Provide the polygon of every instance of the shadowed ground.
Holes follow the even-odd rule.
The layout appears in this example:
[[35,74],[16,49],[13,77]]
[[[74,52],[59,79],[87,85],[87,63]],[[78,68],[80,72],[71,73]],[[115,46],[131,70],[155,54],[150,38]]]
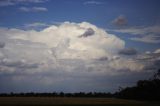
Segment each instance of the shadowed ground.
[[120,99],[108,98],[73,98],[65,97],[67,98],[59,97],[0,97],[0,106],[91,106],[89,105],[98,106],[160,106],[160,102],[149,102],[129,100]]

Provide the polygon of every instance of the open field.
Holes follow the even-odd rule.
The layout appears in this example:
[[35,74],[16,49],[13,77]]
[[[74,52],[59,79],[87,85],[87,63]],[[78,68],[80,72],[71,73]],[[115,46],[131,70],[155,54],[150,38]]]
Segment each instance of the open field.
[[97,106],[160,106],[160,102],[149,102],[129,100],[120,99],[108,98],[74,98],[52,97],[0,97],[0,106],[91,106],[89,105]]

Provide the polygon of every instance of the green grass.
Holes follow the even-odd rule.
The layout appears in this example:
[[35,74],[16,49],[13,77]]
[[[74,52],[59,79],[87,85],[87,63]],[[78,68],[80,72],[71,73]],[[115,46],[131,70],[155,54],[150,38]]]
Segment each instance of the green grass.
[[160,102],[149,102],[143,101],[127,100],[122,99],[106,98],[73,98],[65,97],[67,98],[57,97],[0,97],[0,106],[92,106],[90,105],[95,106],[160,106]]

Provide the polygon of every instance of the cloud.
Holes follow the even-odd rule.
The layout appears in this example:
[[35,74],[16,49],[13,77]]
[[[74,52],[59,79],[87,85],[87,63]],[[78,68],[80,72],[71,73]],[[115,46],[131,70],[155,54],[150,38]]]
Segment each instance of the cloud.
[[37,64],[29,63],[28,63],[24,60],[17,60],[19,61],[12,60],[5,58],[4,60],[3,58],[0,62],[0,65],[3,66],[10,67],[23,68],[28,68],[26,69],[32,68],[36,68],[39,66]]
[[148,35],[140,37],[135,37],[129,38],[132,40],[146,43],[154,43],[152,44],[160,43],[160,36],[159,35],[155,35],[151,34],[149,35]]
[[143,27],[134,27],[126,29],[125,29],[111,30],[113,31],[122,33],[126,33],[136,35],[142,35],[146,34],[144,35],[153,33],[156,34],[160,34],[160,26],[156,25],[155,26]]
[[119,16],[111,22],[114,23],[112,24],[119,26],[123,26],[127,25],[128,21],[126,17],[122,15]]
[[87,1],[83,3],[85,4],[83,5],[98,5],[105,4],[103,2],[95,1]]
[[120,49],[119,54],[126,55],[136,55],[137,54],[137,50],[133,48],[126,48],[121,50]]
[[153,43],[157,44],[155,43],[160,43],[160,35],[159,37],[160,31],[160,26],[156,25],[155,26],[143,27],[134,27],[126,29],[111,30],[110,31],[122,33],[125,33],[137,36],[135,37],[131,36],[130,39],[136,41],[147,43]]
[[109,59],[106,57],[102,57],[97,60],[103,61],[107,61]]
[[0,48],[4,48],[5,47],[5,43],[0,41]]
[[[77,23],[71,22],[65,22],[58,25],[52,25],[48,27],[38,31],[34,30],[25,30],[14,28],[1,28],[0,31],[1,34],[0,37],[5,43],[5,47],[2,49],[0,49],[0,85],[1,83],[0,91],[4,91],[8,92],[13,91],[16,87],[20,91],[32,91],[36,90],[41,91],[64,91],[68,92],[72,91],[108,91],[107,86],[110,86],[110,90],[118,88],[119,84],[128,84],[127,80],[128,81],[133,81],[144,78],[148,75],[155,69],[159,68],[159,62],[160,54],[156,50],[155,53],[145,54],[146,55],[137,53],[135,56],[128,56],[120,55],[118,52],[125,49],[125,42],[116,36],[108,33],[104,30],[90,23],[86,22]],[[126,52],[133,52],[133,50],[129,50]],[[86,37],[78,37],[82,35]]]
[[[42,30],[41,31],[29,30],[26,31],[18,29],[4,29],[3,34],[7,36],[9,40],[7,44],[8,52],[3,52],[3,54],[8,55],[7,57],[11,58],[16,57],[17,61],[23,59],[27,61],[32,61],[32,62],[41,64],[45,67],[57,69],[57,67],[61,68],[65,70],[71,71],[79,67],[79,60],[88,62],[80,67],[86,70],[87,67],[95,70],[93,72],[97,73],[96,69],[97,70],[101,70],[100,72],[114,73],[108,70],[121,70],[126,69],[124,70],[138,71],[143,70],[143,67],[145,67],[145,63],[138,62],[133,59],[123,57],[122,55],[133,55],[138,54],[136,49],[130,48],[125,48],[125,42],[114,35],[109,34],[102,29],[97,27],[96,26],[86,22],[76,23],[64,22],[57,26],[53,25]],[[72,61],[76,64],[73,68],[73,63],[68,65],[63,65],[69,62],[67,61]],[[49,64],[56,64],[55,67],[49,67]],[[60,64],[62,63],[58,60],[64,60],[64,63]],[[86,37],[78,37],[82,35]],[[17,51],[13,51],[13,47]],[[31,52],[25,52],[29,50]],[[108,71],[105,70],[107,67]]]
[[[16,39],[29,40],[33,42],[37,42],[46,44],[48,46],[53,49],[52,50],[53,54],[57,56],[55,57],[65,58],[76,59],[74,58],[87,59],[89,58],[92,59],[114,54],[115,53],[120,49],[124,47],[124,42],[120,39],[113,35],[107,33],[101,29],[98,29],[97,27],[86,22],[81,23],[79,24],[66,22],[58,26],[54,26],[54,25],[50,27],[45,29],[39,33],[40,32],[36,32],[33,34],[32,35],[28,34],[21,36],[21,34],[16,34],[11,37],[14,39]],[[93,29],[95,32],[94,36],[89,37],[85,37],[85,39],[78,37],[84,34],[86,36],[93,34]],[[101,42],[97,42],[97,40],[101,40]],[[42,36],[37,36],[37,35],[41,35]]]
[[147,72],[153,72],[154,70],[158,70],[160,67],[159,68],[160,62],[160,55],[159,51],[158,53],[159,49],[155,50],[154,52],[144,53],[138,54],[138,53],[133,57],[128,58],[120,56],[119,58],[114,61],[114,59],[110,64],[112,65],[113,69],[116,68],[114,69],[121,70],[119,69],[126,70],[124,69],[129,70],[135,72],[135,71],[142,72],[142,71]]
[[44,7],[20,7],[19,10],[25,12],[44,12],[48,11],[48,9]]
[[26,3],[41,3],[49,1],[47,0],[0,0],[0,6],[7,6],[19,4]]
[[35,22],[36,23],[26,24],[25,23],[25,27],[38,27],[45,26],[49,26],[49,25],[45,23]]
[[94,35],[95,32],[94,31],[92,28],[88,28],[86,32],[85,32],[81,35],[78,37],[86,37]]
[[160,53],[160,49],[158,49],[153,53]]
[[12,0],[10,1],[22,2],[26,2],[37,3],[41,3],[49,1],[50,0]]
[[1,0],[0,2],[0,6],[5,6],[14,5],[14,3],[9,0]]
[[150,52],[142,55],[137,56],[135,60],[142,62],[145,62],[145,65],[144,70],[158,70],[159,69],[160,61],[160,56],[159,49],[155,50],[154,52]]
[[33,22],[35,23],[24,24],[23,28],[24,26],[24,29],[30,30],[31,29],[37,30],[41,30],[41,29],[51,26],[49,24],[40,22]]

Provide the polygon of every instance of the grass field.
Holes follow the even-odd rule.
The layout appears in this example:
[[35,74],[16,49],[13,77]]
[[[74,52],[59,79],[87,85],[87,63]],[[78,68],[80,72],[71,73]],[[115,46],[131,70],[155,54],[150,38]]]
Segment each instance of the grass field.
[[129,100],[120,99],[108,98],[71,98],[63,97],[65,98],[59,97],[0,97],[0,106],[92,106],[90,105],[97,106],[160,106],[160,102],[150,102]]

